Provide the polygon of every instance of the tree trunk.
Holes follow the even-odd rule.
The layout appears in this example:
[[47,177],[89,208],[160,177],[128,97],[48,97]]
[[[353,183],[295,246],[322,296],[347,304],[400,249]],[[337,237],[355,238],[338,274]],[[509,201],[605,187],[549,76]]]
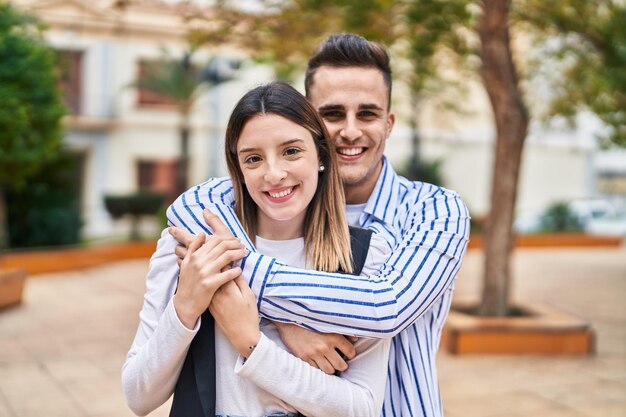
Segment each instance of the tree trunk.
[[524,141],[527,133],[529,118],[518,87],[518,79],[510,47],[508,20],[510,0],[482,0],[483,15],[478,28],[481,41],[482,78],[491,103],[495,121],[496,130],[495,153],[491,195],[491,209],[486,223],[485,238],[485,267],[481,310],[481,314],[491,316],[503,316],[507,314],[509,305],[510,270],[509,265],[513,242],[512,226],[517,193],[519,172]]
[[418,106],[419,101],[415,94],[413,94],[411,99],[413,112],[410,119],[412,149],[412,155],[409,167],[409,171],[414,179],[420,174],[421,164],[421,151],[420,147],[421,143],[420,136],[418,129],[419,122],[418,117],[419,117]]
[[5,195],[5,191],[4,187],[0,184],[0,250],[5,249],[9,247],[8,228],[8,222],[7,209]]
[[188,176],[189,154],[189,133],[190,131],[188,121],[182,121],[180,129],[180,157],[177,165],[176,186],[177,195],[179,195],[186,191],[188,187]]

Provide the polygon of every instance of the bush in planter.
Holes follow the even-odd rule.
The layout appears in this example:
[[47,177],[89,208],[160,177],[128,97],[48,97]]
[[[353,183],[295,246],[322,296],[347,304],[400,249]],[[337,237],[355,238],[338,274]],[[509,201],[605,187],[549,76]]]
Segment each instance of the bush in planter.
[[582,223],[578,217],[569,207],[567,203],[561,202],[557,202],[548,207],[544,213],[540,221],[541,227],[541,231],[546,232],[581,232],[584,228]]
[[442,172],[442,160],[438,159],[434,160],[426,160],[422,159],[418,163],[410,159],[404,166],[397,170],[398,174],[412,181],[419,181],[428,183],[439,186],[444,186],[444,180]]
[[62,154],[53,161],[45,164],[39,173],[29,180],[27,186],[17,191],[8,191],[7,196],[7,210],[9,243],[10,247],[18,248],[67,245],[75,244],[80,241],[80,229],[82,225],[80,206],[80,193],[82,160],[80,155],[69,153]]
[[139,231],[139,222],[141,217],[145,215],[156,215],[165,200],[165,195],[148,191],[142,191],[132,194],[119,196],[107,195],[104,199],[106,209],[115,220],[129,214],[132,218],[130,239],[137,240],[140,238]]

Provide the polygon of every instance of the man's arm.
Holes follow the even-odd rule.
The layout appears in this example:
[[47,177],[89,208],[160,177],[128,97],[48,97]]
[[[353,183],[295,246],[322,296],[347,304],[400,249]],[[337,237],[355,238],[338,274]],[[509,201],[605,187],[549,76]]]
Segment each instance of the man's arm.
[[187,192],[167,211],[185,214],[174,219],[168,215],[172,224],[190,230],[209,230],[202,220],[204,208],[211,208],[231,232],[248,244],[252,251],[242,262],[241,266],[250,286],[257,296],[259,309],[264,316],[275,321],[291,321],[311,329],[329,333],[350,334],[367,337],[391,337],[407,327],[431,307],[452,286],[466,249],[469,235],[469,214],[458,194],[439,188],[427,195],[416,194],[411,198],[406,198],[396,219],[403,219],[395,227],[400,231],[398,240],[384,267],[377,276],[362,277],[303,270],[283,265],[254,251],[232,209],[233,200],[229,182],[225,180],[213,180]]

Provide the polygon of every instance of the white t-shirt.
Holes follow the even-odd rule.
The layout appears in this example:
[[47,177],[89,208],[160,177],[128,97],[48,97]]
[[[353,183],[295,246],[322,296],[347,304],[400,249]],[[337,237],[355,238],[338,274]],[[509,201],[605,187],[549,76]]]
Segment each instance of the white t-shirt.
[[346,211],[347,221],[349,225],[356,226],[360,226],[360,218],[366,206],[366,202],[362,204],[350,204],[346,205]]

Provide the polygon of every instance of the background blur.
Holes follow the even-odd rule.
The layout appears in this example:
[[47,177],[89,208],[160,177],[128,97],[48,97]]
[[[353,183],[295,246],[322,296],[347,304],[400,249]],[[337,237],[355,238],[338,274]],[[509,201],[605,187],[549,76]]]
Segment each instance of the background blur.
[[[68,112],[64,120],[64,152],[74,160],[74,172],[82,222],[81,239],[97,239],[125,236],[131,226],[128,218],[114,220],[105,205],[105,195],[126,195],[142,190],[150,190],[167,195],[165,203],[177,195],[176,168],[181,156],[180,131],[182,120],[176,104],[168,97],[137,87],[150,65],[168,59],[181,63],[186,57],[207,86],[196,92],[188,114],[189,136],[188,140],[187,185],[197,184],[212,176],[226,175],[223,154],[223,135],[230,111],[242,94],[252,86],[275,79],[281,68],[265,56],[254,56],[226,29],[219,38],[211,27],[214,2],[76,0],[16,0],[11,2],[19,8],[35,15],[46,25],[45,39],[57,53],[61,86]],[[570,207],[582,221],[582,227],[593,233],[626,234],[626,151],[622,149],[603,149],[596,137],[607,129],[593,113],[582,111],[574,117],[576,126],[558,117],[545,124],[537,118],[532,122],[524,151],[516,213],[518,231],[535,231],[541,227],[541,215],[554,203],[576,201]],[[419,126],[419,157],[436,171],[444,186],[459,192],[468,205],[474,218],[480,221],[488,212],[493,153],[494,129],[489,102],[478,77],[467,73],[441,59],[439,65],[450,80],[461,81],[464,89],[440,94],[451,106],[436,100],[423,100],[415,107],[403,76],[405,60],[391,49],[396,77],[392,107],[399,118],[385,153],[400,172],[410,165],[414,126]],[[537,77],[525,84],[531,109],[540,108],[551,94],[544,79]],[[514,43],[517,54],[527,58],[538,57],[531,40],[518,31]],[[231,2],[244,12],[271,13],[270,1]],[[155,235],[163,225],[149,218],[141,224],[141,233]],[[188,54],[194,41],[193,34],[206,27],[214,38],[195,43],[193,54]],[[293,84],[303,92],[302,73],[297,69],[289,74]],[[294,41],[289,33],[281,34],[287,49]],[[302,39],[302,49],[312,48]],[[307,54],[303,52],[301,60],[304,65]],[[553,71],[560,70],[556,62]]]

